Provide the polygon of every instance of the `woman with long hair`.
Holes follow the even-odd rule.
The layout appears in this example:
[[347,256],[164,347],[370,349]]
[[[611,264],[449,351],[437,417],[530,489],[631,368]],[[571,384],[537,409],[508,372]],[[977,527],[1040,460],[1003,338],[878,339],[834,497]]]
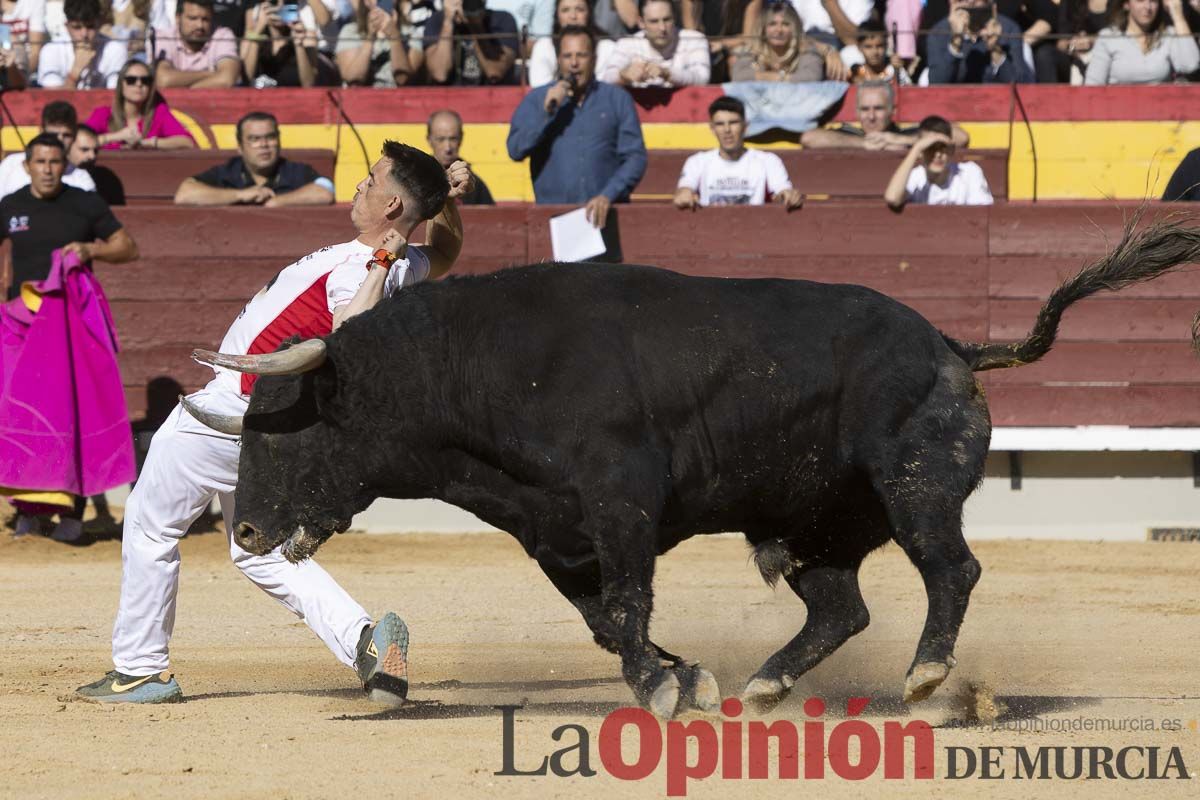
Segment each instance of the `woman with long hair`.
[[837,50],[805,35],[802,21],[790,2],[773,2],[765,7],[757,19],[750,40],[731,54],[730,76],[733,81],[768,81],[805,82],[825,80],[848,80],[849,72]]
[[1163,83],[1175,76],[1191,74],[1200,66],[1200,51],[1184,15],[1183,0],[1110,0],[1110,26],[1100,33],[1095,42],[1085,77],[1085,85]]
[[148,149],[171,150],[195,148],[196,144],[192,136],[171,112],[165,100],[155,89],[153,70],[141,60],[129,60],[120,71],[112,105],[96,107],[85,123],[99,133],[99,143],[103,149]]
[[555,12],[555,18],[552,36],[539,38],[534,43],[528,63],[528,78],[531,87],[536,87],[553,82],[558,72],[555,43],[563,26],[574,25],[591,28],[597,39],[595,74],[600,75],[615,46],[611,39],[602,38],[603,34],[596,29],[593,23],[591,7],[587,0],[557,0]]

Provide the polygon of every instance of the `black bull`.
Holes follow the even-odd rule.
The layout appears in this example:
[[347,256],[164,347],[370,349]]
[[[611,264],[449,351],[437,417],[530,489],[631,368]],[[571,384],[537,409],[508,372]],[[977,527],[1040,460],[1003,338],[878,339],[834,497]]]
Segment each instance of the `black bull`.
[[[742,531],[766,580],[784,579],[807,606],[805,625],[751,678],[742,697],[761,709],[780,701],[796,680],[869,623],[856,575],[865,555],[892,539],[905,551],[925,582],[928,615],[905,686],[905,700],[923,700],[945,679],[972,588],[982,571],[961,535],[961,508],[982,477],[991,429],[987,403],[972,371],[1028,364],[1049,352],[1064,308],[1084,296],[1148,279],[1200,257],[1200,231],[1168,222],[1135,233],[1132,221],[1116,249],[1060,286],[1044,305],[1029,337],[1015,344],[972,344],[947,338],[913,310],[867,288],[796,281],[702,279],[646,267],[544,264],[409,288],[327,337],[290,348],[305,353],[301,373],[259,379],[244,422],[234,537],[243,548],[261,554],[281,545],[290,560],[306,558],[376,498],[439,498],[511,533],[580,612],[600,645],[621,657],[624,675],[639,701],[666,717],[690,705],[712,710],[720,698],[710,673],[659,648],[648,636],[656,556],[695,534]],[[225,362],[265,373],[273,367],[234,358]],[[215,426],[239,421],[206,417]]]

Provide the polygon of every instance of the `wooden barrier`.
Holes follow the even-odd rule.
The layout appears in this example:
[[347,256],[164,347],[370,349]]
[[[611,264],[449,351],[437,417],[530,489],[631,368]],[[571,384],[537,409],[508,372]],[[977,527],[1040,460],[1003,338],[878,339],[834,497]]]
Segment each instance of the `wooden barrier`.
[[[618,208],[620,235],[627,260],[707,276],[786,277],[867,284],[913,307],[950,335],[977,340],[1011,340],[1027,333],[1042,299],[1065,278],[1119,236],[1125,211],[1065,204],[963,208],[912,207],[897,215],[879,204],[813,205],[791,215],[779,207],[712,209],[684,213],[662,204],[635,204]],[[288,262],[319,247],[353,237],[346,207],[277,210],[248,208],[206,209],[142,206],[120,210],[118,214],[138,241],[143,258],[131,265],[97,265],[122,338],[121,362],[132,414],[144,409],[147,382],[167,375],[190,389],[204,384],[212,374],[187,358],[193,346],[215,347],[247,299]],[[1184,272],[1125,291],[1084,300],[1066,314],[1058,345],[1043,361],[1028,367],[982,373],[995,424],[1009,426],[1117,425],[1200,426],[1200,362],[1189,348],[1191,318],[1200,305],[1200,283],[1195,272]],[[562,207],[500,206],[463,209],[468,241],[455,273],[473,275],[549,257],[548,219]]]
[[[794,186],[807,194],[839,199],[874,200],[882,197],[885,187],[904,154],[846,149],[773,150],[782,159]],[[649,150],[647,170],[632,196],[635,201],[668,199],[674,192],[685,161],[695,150],[659,150]],[[958,159],[978,163],[983,170],[994,198],[1005,201],[1008,195],[1008,152],[1004,150],[968,150],[961,152]]]
[[[184,150],[180,151],[158,151],[102,152],[100,163],[115,172],[124,187],[127,204],[170,203],[183,180],[198,174],[239,154],[237,150]],[[335,173],[335,154],[333,150],[317,149],[298,149],[284,152],[284,158],[310,164],[318,173],[332,180]]]

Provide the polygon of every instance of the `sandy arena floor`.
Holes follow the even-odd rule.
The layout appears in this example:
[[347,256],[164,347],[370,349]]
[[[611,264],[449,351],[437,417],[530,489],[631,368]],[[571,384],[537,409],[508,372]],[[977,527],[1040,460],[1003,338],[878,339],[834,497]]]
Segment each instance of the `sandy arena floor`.
[[[596,740],[604,714],[631,701],[615,659],[594,646],[580,619],[508,536],[342,536],[327,545],[318,559],[373,613],[398,610],[413,630],[410,705],[382,712],[362,695],[351,672],[338,664],[306,627],[244,580],[229,562],[223,533],[186,538],[172,665],[188,698],[177,706],[111,708],[71,701],[70,690],[109,669],[109,638],[120,578],[120,547],[114,540],[75,550],[46,540],[0,538],[0,680],[0,797],[334,798],[664,797],[665,767],[639,783],[616,780],[601,769]],[[818,694],[836,711],[854,694],[873,698],[863,718],[881,730],[885,720],[925,719],[936,726],[936,780],[847,780],[690,782],[688,797],[874,796],[1198,796],[1200,781],[945,780],[945,747],[1091,745],[1180,747],[1190,773],[1200,772],[1200,590],[1200,545],[1115,543],[980,542],[974,549],[984,568],[957,649],[959,666],[934,698],[909,710],[898,699],[924,616],[924,593],[918,575],[893,545],[871,558],[864,567],[862,587],[873,617],[871,626],[800,682],[789,700],[770,716],[803,722],[802,700]],[[803,607],[785,586],[773,592],[760,581],[739,538],[693,540],[660,561],[655,637],[664,647],[700,660],[715,672],[725,695],[736,694],[757,665],[801,627]],[[502,777],[502,726],[498,704],[523,704],[516,723],[516,766],[528,769],[559,746],[550,735],[560,725],[577,722],[590,732],[593,778]],[[1181,731],[1029,732],[1013,726],[1076,720],[1178,720]],[[988,697],[986,688],[972,695],[968,682],[992,688],[1008,728],[944,726],[967,718],[962,698]],[[827,713],[826,734],[839,720]]]

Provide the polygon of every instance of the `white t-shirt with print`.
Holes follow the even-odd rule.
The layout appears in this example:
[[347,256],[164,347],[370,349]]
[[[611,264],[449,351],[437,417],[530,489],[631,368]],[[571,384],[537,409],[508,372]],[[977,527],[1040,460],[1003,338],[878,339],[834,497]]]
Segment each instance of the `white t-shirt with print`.
[[944,187],[930,182],[924,165],[915,166],[909,176],[906,186],[907,202],[919,204],[938,205],[991,205],[994,201],[982,170],[975,162],[954,162],[949,165],[949,179]]
[[[326,336],[332,331],[333,313],[336,308],[350,302],[366,278],[373,248],[356,240],[323,248],[300,259],[282,270],[248,302],[223,339],[219,352],[240,355],[274,352],[282,341],[293,336],[304,338]],[[431,267],[427,256],[420,247],[408,246],[405,259],[393,263],[385,282],[385,297],[404,287],[425,280],[429,275]],[[216,377],[208,386],[212,390],[249,396],[257,376],[214,366]]]
[[764,150],[747,149],[736,162],[721,157],[719,148],[691,155],[685,163],[677,187],[690,189],[698,193],[700,206],[762,205],[778,192],[793,188],[782,160],[778,155]]

